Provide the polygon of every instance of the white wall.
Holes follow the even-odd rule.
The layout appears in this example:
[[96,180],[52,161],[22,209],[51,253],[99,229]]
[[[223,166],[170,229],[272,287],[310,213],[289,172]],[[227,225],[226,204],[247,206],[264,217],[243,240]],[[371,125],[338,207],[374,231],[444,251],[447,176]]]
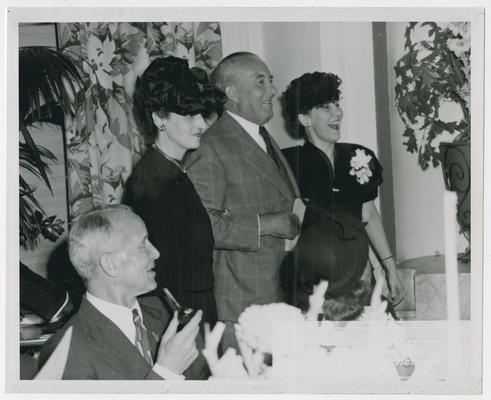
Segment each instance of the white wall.
[[[444,253],[444,234],[442,206],[444,185],[441,167],[431,168],[423,172],[417,164],[417,155],[408,153],[403,145],[404,140],[403,136],[404,126],[395,106],[395,77],[394,66],[404,52],[404,31],[407,23],[387,23],[388,67],[389,107],[391,126],[392,153],[393,163],[395,212],[396,216],[396,237],[399,261],[422,256],[431,255],[437,252]],[[459,252],[466,248],[464,238],[459,239]]]
[[291,137],[287,132],[280,102],[280,97],[291,81],[306,72],[312,72],[321,69],[320,48],[320,30],[319,23],[264,23],[263,31],[264,35],[264,59],[273,74],[278,93],[274,102],[274,117],[269,123],[269,130],[281,148],[294,146],[303,141]]
[[223,58],[230,54],[239,51],[249,51],[263,57],[263,23],[259,22],[221,22],[220,26],[222,37],[222,46]]
[[342,79],[343,83],[341,88],[343,98],[341,102],[345,116],[343,121],[341,141],[362,144],[372,149],[377,154],[377,142],[375,96],[373,52],[372,29],[372,24],[367,22],[339,23],[320,23],[321,45],[320,49],[321,57],[321,67],[323,71],[335,73]]
[[55,28],[54,24],[26,24],[19,27],[19,46],[49,46],[56,47],[56,43]]

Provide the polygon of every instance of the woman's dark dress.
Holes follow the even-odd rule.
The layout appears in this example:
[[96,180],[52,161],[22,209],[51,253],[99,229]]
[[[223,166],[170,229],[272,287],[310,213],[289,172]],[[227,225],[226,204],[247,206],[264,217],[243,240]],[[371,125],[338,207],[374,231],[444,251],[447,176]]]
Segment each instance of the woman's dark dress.
[[161,292],[162,288],[167,287],[180,303],[185,306],[203,310],[203,321],[214,323],[216,319],[216,305],[213,293],[213,273],[212,268],[214,240],[208,215],[193,185],[186,174],[179,167],[169,160],[157,148],[151,147],[135,167],[126,184],[124,203],[132,207],[136,214],[140,216],[146,224],[150,242],[160,251],[160,256],[155,262],[157,289],[153,293]]
[[[327,155],[307,141],[305,145],[286,149],[284,153],[296,177],[302,197],[306,200],[307,207],[300,237],[295,254],[295,264],[298,276],[297,285],[297,305],[305,308],[308,294],[312,293],[312,286],[322,279],[329,280],[328,295],[334,297],[345,293],[358,283],[364,271],[368,258],[368,239],[362,219],[362,203],[375,199],[378,194],[378,187],[382,181],[382,168],[372,151],[360,145],[345,143],[336,143],[334,153],[334,172]],[[369,166],[373,174],[367,183],[361,184],[350,173],[351,167],[350,162],[357,148],[372,156]]]

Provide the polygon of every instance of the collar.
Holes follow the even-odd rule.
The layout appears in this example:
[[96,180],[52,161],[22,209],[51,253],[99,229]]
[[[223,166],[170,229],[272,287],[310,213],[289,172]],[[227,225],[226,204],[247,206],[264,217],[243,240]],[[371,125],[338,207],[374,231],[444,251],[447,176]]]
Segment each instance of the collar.
[[266,145],[263,139],[259,133],[259,125],[247,120],[244,118],[228,110],[226,111],[233,119],[237,121],[242,128],[246,131],[257,144],[261,147],[263,151],[267,152]]
[[93,295],[87,291],[86,296],[87,300],[100,312],[118,327],[128,339],[131,343],[135,343],[136,329],[133,320],[132,310],[136,308],[143,323],[143,317],[139,303],[136,300],[134,305],[130,308],[106,301],[99,298]]
[[[306,140],[304,144],[303,145],[303,149],[308,152],[310,153],[314,153],[319,154],[322,158],[330,163],[330,161],[326,154],[323,151],[307,140]],[[334,161],[336,161],[339,148],[338,144],[336,143],[335,142],[333,155],[334,157]]]
[[158,145],[154,143],[152,146],[152,148],[165,158],[171,163],[177,167],[181,172],[185,173],[187,172],[185,168],[182,165],[181,161],[178,160],[166,154]]

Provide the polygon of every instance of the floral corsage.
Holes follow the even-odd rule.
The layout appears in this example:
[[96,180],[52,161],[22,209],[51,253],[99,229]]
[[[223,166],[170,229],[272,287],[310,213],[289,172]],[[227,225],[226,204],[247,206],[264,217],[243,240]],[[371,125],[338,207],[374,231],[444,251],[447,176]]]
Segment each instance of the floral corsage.
[[362,149],[356,149],[355,154],[350,161],[351,170],[349,171],[350,175],[355,176],[359,184],[367,184],[372,176],[372,171],[370,168],[370,163],[373,158]]

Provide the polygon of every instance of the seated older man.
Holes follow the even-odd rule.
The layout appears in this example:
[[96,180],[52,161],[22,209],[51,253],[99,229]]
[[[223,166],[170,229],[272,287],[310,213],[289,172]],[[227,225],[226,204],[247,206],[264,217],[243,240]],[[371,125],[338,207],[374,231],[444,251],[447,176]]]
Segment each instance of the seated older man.
[[200,310],[183,329],[177,332],[178,323],[176,314],[171,318],[159,298],[151,297],[137,299],[138,296],[156,288],[154,262],[160,255],[148,239],[146,227],[142,220],[125,205],[103,207],[92,210],[77,219],[70,230],[68,241],[70,260],[85,283],[87,291],[77,314],[43,346],[40,356],[41,367],[52,352],[68,327],[72,326],[73,330],[68,357],[62,379],[121,379],[132,380],[155,379],[207,379],[206,363],[198,351],[196,341],[202,314]]

